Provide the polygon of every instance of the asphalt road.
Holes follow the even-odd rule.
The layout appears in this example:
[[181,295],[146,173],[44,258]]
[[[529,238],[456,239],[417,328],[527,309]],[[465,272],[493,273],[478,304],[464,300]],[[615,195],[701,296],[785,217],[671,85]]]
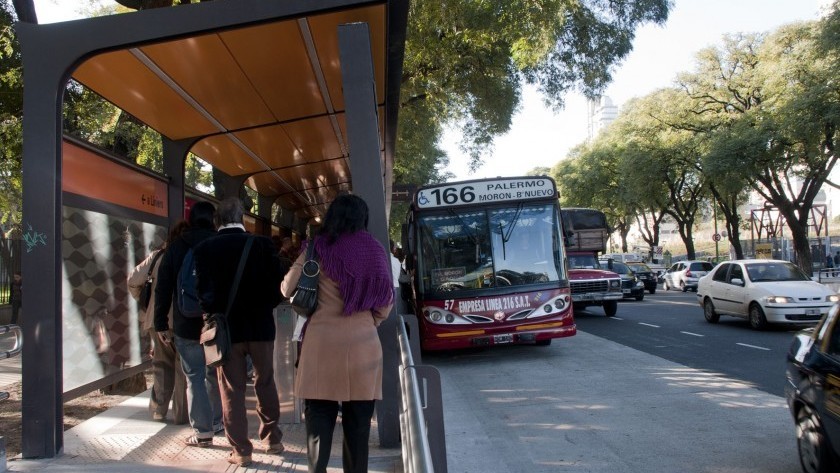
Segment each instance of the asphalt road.
[[773,326],[763,331],[753,331],[745,319],[722,316],[718,324],[710,324],[704,320],[702,309],[697,302],[696,293],[658,290],[654,295],[646,294],[644,301],[627,300],[620,302],[617,314],[614,318],[606,318],[599,307],[593,307],[575,314],[578,329],[662,358],[694,368],[712,371],[746,382],[759,389],[778,396],[783,396],[785,361],[785,356],[793,337],[799,329],[791,326]]
[[793,332],[781,329],[755,333],[744,321],[722,319],[718,326],[706,323],[692,293],[660,292],[640,302],[621,302],[617,317],[607,319],[599,308],[576,314],[579,332],[575,337],[556,339],[549,347],[509,346],[425,354],[421,363],[437,367],[441,376],[449,471],[463,473],[507,472],[668,473],[799,473],[793,423],[781,393],[784,377],[784,354]]

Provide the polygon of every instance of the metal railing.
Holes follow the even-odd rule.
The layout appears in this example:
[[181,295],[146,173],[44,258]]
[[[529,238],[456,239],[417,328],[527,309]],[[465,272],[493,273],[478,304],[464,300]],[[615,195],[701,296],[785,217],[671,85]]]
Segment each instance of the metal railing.
[[[22,349],[23,339],[22,329],[17,325],[0,325],[0,336],[10,333],[14,334],[15,338],[14,345],[11,349],[0,352],[0,360],[4,360],[19,355]],[[0,391],[0,401],[4,400],[9,398],[9,393]]]
[[[400,425],[402,440],[402,454],[404,471],[408,473],[447,473],[440,375],[435,367],[424,365],[415,365],[413,358],[405,319],[401,316],[397,335],[401,354],[399,379],[401,388]],[[420,333],[414,329],[413,334]]]

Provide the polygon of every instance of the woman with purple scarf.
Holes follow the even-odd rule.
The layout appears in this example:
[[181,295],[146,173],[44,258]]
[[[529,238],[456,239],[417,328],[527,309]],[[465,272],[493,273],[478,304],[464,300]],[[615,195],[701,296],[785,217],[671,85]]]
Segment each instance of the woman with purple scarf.
[[[327,211],[323,224],[314,239],[314,250],[321,269],[318,286],[318,306],[307,323],[295,380],[296,397],[303,399],[310,473],[326,472],[338,410],[341,402],[343,437],[343,472],[368,472],[368,445],[375,400],[382,398],[382,383],[383,357],[377,327],[390,313],[394,300],[389,258],[385,248],[366,230],[368,222],[368,206],[359,196],[341,195],[334,200]],[[294,292],[306,255],[305,247],[281,284],[281,290],[287,298]]]

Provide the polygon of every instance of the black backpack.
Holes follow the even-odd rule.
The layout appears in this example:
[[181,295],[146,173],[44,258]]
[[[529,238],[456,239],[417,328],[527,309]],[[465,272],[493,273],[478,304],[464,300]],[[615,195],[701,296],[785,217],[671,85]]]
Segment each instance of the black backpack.
[[189,248],[185,256],[179,271],[176,284],[177,298],[177,306],[182,315],[187,318],[195,318],[202,317],[203,313],[199,303],[197,285],[197,280],[193,250]]

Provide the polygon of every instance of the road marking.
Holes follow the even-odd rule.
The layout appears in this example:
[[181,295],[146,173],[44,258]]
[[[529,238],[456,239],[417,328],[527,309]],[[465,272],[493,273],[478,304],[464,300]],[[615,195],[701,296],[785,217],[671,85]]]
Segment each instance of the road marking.
[[607,318],[610,319],[615,320],[619,320],[623,321],[625,319],[618,317],[615,316]]
[[645,323],[639,322],[640,325],[643,325],[655,328],[660,328],[660,326],[652,324]]
[[657,300],[656,301],[650,300],[650,305],[659,305],[657,304],[673,305],[697,306],[700,304],[698,302],[694,302],[692,303],[675,301]]
[[693,333],[691,332],[681,331],[681,333],[688,335],[689,335],[697,337],[704,337],[705,335]]
[[771,351],[771,349],[769,348],[752,345],[738,342],[735,344],[746,347],[751,348],[768,351]]

